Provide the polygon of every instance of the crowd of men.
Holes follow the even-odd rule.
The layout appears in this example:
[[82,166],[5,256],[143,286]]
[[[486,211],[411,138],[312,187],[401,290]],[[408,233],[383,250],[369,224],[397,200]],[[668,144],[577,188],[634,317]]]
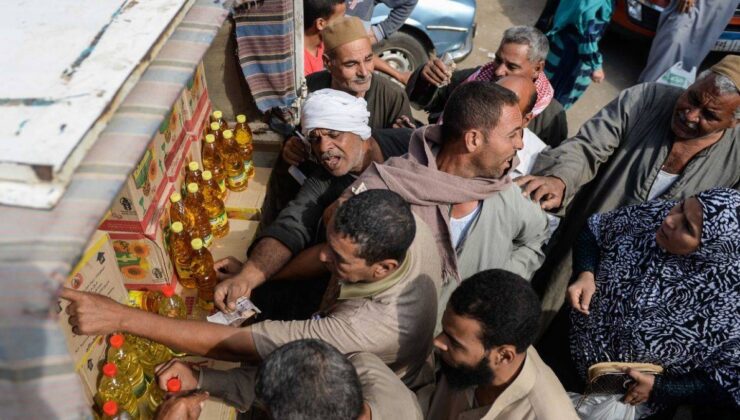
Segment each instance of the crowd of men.
[[[250,296],[263,311],[264,319],[242,328],[166,318],[120,305],[99,295],[63,290],[76,334],[101,334],[122,331],[151,339],[183,352],[242,363],[244,367],[228,371],[192,367],[175,360],[157,369],[160,384],[177,375],[186,390],[201,390],[196,394],[166,401],[159,418],[187,418],[196,414],[205,395],[216,396],[244,412],[257,405],[273,419],[575,419],[576,410],[559,379],[533,346],[563,304],[571,273],[570,249],[589,215],[655,199],[683,199],[715,186],[740,189],[740,93],[740,57],[730,56],[703,74],[686,90],[648,82],[627,89],[584,124],[576,136],[566,139],[567,125],[562,107],[555,101],[543,70],[548,41],[536,28],[519,26],[506,30],[493,62],[477,68],[452,71],[435,58],[411,75],[405,92],[384,76],[373,72],[373,51],[366,30],[358,19],[331,15],[320,26],[325,69],[308,77],[309,96],[303,105],[300,131],[305,138],[289,137],[271,179],[262,228],[243,263],[240,255],[217,262],[222,279],[215,292],[216,307],[230,312],[239,297]],[[417,127],[409,110],[412,102],[430,113],[430,124]],[[301,186],[288,172],[291,164],[307,175]]]

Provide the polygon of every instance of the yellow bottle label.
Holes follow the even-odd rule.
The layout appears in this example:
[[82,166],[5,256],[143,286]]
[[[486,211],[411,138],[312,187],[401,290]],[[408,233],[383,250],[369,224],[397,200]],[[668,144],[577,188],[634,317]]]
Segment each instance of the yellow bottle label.
[[245,181],[247,176],[245,171],[241,171],[238,175],[234,176],[228,178],[229,185],[233,187],[236,186],[241,186]]
[[141,309],[144,306],[142,305],[145,292],[143,291],[132,290],[128,292],[128,305],[132,307]]
[[224,179],[223,179],[219,181],[218,180],[218,185],[221,193],[223,193],[225,190],[226,192],[226,184]]
[[180,279],[187,279],[191,277],[192,273],[191,269],[187,266],[182,264],[176,264],[176,270],[178,275]]
[[213,229],[217,229],[223,227],[227,222],[227,216],[225,211],[220,214],[214,218],[210,218],[209,221]]

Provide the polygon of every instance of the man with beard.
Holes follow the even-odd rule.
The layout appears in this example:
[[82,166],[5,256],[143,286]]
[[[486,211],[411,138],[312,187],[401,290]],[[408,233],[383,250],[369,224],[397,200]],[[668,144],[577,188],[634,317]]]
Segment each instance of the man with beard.
[[327,229],[327,243],[320,245],[318,257],[339,285],[338,293],[327,302],[326,309],[310,320],[294,321],[261,321],[242,328],[197,321],[168,318],[120,304],[107,297],[66,288],[59,295],[72,303],[66,308],[73,333],[80,335],[102,335],[117,331],[128,333],[149,339],[186,353],[256,365],[279,347],[294,340],[314,338],[329,343],[342,353],[368,352],[377,356],[411,389],[432,383],[435,379],[428,359],[431,354],[441,268],[430,229],[412,214],[408,204],[395,193],[388,191],[368,191],[350,199],[341,206]]
[[[331,88],[365,100],[369,116],[368,125],[373,129],[392,128],[395,121],[402,116],[411,117],[409,101],[402,89],[385,77],[374,73],[372,46],[362,22],[357,17],[341,17],[336,19],[321,32],[325,48],[323,59],[327,70],[317,72],[308,76],[306,81],[309,92]],[[297,166],[306,176],[316,169],[316,165],[306,161],[309,157],[301,140],[294,136],[287,139],[270,178],[262,211],[261,225],[266,226],[270,224],[289,201],[293,199],[300,188],[300,184],[288,173],[289,165]]]
[[569,397],[553,372],[541,359],[532,345],[537,333],[540,312],[538,298],[527,282],[515,274],[502,270],[488,270],[479,273],[464,281],[451,296],[442,321],[443,331],[433,340],[441,358],[442,376],[437,385],[427,416],[428,420],[486,419],[491,420],[549,419],[558,420],[578,419]]
[[[365,100],[334,89],[323,89],[309,95],[302,109],[302,132],[310,142],[313,155],[320,165],[308,178],[294,199],[282,210],[274,221],[263,229],[251,245],[247,262],[243,265],[233,257],[218,261],[215,266],[232,276],[216,286],[215,301],[218,308],[224,310],[234,310],[236,300],[270,279],[303,250],[325,240],[321,217],[326,206],[334,202],[359,174],[373,162],[381,163],[390,157],[403,155],[407,152],[411,129],[378,130],[371,136]],[[268,287],[259,289],[255,298],[262,310],[279,319],[293,319],[306,317],[315,310],[324,290],[315,282],[269,282]]]
[[549,50],[547,38],[536,28],[525,26],[516,26],[506,30],[494,60],[482,66],[454,71],[450,69],[438,58],[432,59],[410,77],[406,90],[409,98],[428,112],[430,122],[437,121],[453,91],[461,84],[472,81],[497,81],[506,76],[515,75],[527,77],[535,83],[537,90],[537,99],[533,108],[533,117],[528,128],[551,147],[555,147],[567,137],[567,119],[562,105],[553,98],[554,92],[544,72],[545,61]]
[[547,210],[556,210],[565,214],[561,227],[550,242],[552,248],[543,267],[538,273],[533,284],[543,295],[544,324],[548,323],[563,304],[567,285],[571,275],[571,248],[588,217],[595,213],[604,213],[620,207],[642,203],[652,199],[681,200],[713,187],[740,188],[740,130],[737,126],[740,115],[740,56],[729,55],[703,74],[687,90],[655,83],[642,84],[627,89],[584,124],[577,135],[556,148],[540,152],[531,175],[517,179],[525,193]]

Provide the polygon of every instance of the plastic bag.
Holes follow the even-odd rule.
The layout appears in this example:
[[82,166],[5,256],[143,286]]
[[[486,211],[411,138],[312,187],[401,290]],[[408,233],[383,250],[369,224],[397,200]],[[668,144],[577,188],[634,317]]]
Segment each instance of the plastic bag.
[[622,395],[614,394],[592,394],[584,397],[583,395],[569,392],[569,396],[581,420],[633,420],[641,418],[646,413],[643,411],[650,411],[643,405],[634,406],[621,402]]
[[685,70],[683,67],[681,62],[677,62],[661,75],[655,82],[667,85],[675,86],[684,89],[688,88],[694,81],[696,77],[697,68],[694,67],[690,70]]

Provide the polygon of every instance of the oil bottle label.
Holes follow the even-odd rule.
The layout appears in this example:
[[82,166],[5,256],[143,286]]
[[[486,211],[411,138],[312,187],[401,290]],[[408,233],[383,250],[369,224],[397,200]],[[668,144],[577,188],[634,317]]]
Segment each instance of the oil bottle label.
[[145,292],[141,291],[132,290],[128,292],[128,305],[132,307],[141,309],[143,307],[142,304],[143,299]]
[[224,193],[222,192],[226,191],[226,184],[224,179],[218,181],[218,185],[220,190],[220,192]]
[[249,172],[253,170],[253,162],[250,158],[250,160],[244,160],[245,173],[251,173]]
[[204,236],[203,241],[204,245],[206,248],[210,246],[212,244],[213,240],[213,236],[210,232],[208,235]]
[[229,185],[233,187],[234,186],[241,186],[245,181],[247,176],[245,171],[241,171],[238,175],[231,177],[228,178]]
[[225,211],[220,214],[214,218],[209,218],[209,222],[214,229],[220,228],[224,226],[227,222],[227,216]]
[[181,264],[176,263],[176,270],[179,277],[181,279],[185,278],[186,279],[190,278],[192,275],[191,269],[188,266]]

